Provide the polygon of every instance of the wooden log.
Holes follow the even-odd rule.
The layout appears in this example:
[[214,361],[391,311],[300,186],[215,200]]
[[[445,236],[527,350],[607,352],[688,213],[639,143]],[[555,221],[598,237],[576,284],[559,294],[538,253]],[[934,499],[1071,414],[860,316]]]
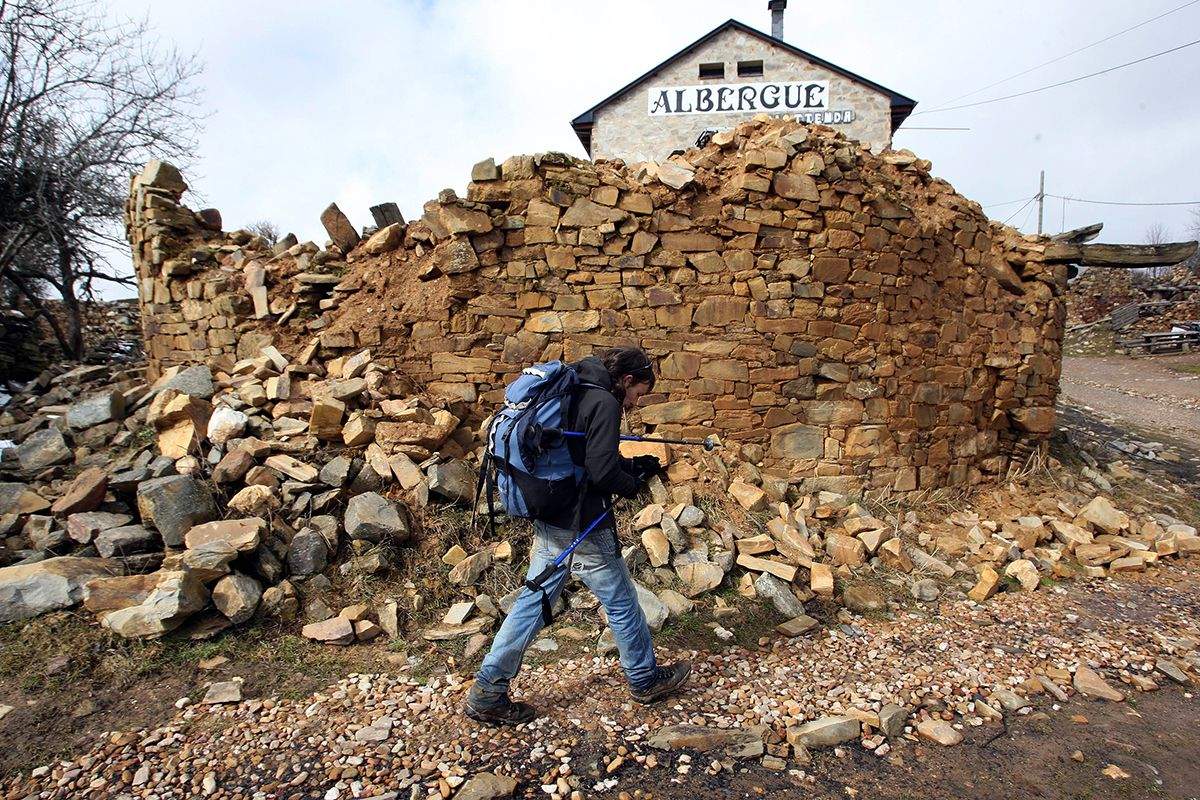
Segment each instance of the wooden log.
[[1064,242],[1072,244],[1082,244],[1090,241],[1096,237],[1103,228],[1103,222],[1090,225],[1068,231],[1063,232],[1052,237],[1055,242]]
[[1124,268],[1134,268],[1170,266],[1183,262],[1196,252],[1198,243],[1193,241],[1157,245],[1105,244],[1074,244],[1066,242],[1054,242],[1047,246],[1045,255],[1046,261],[1056,263],[1073,263],[1091,267]]

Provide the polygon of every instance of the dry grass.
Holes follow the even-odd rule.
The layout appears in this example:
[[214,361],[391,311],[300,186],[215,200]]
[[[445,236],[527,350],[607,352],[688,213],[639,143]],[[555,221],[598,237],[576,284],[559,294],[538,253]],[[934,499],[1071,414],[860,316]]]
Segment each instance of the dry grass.
[[1192,375],[1200,375],[1200,364],[1167,364],[1168,368],[1174,371]]

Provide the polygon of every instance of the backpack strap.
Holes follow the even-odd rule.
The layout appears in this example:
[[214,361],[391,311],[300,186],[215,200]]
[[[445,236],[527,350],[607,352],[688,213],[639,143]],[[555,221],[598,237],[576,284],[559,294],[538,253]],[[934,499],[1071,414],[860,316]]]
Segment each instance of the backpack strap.
[[[581,396],[589,391],[597,390],[609,392],[607,388],[595,383],[580,380],[577,384],[571,398],[572,405],[564,416],[564,429],[572,422],[578,421],[570,419]],[[573,518],[576,529],[583,523],[582,514],[584,500],[587,492],[589,479],[586,470],[583,465],[579,465],[583,472],[579,485],[579,489]],[[586,449],[586,436],[584,441]]]
[[544,586],[545,582],[561,567],[551,562],[539,575],[524,581],[524,585],[529,591],[540,594],[541,613],[544,628],[552,625],[554,620],[552,605]]
[[488,426],[485,438],[484,455],[477,481],[472,509],[471,524],[471,530],[475,530],[480,497],[482,493],[486,495],[488,515],[488,524],[492,539],[496,539],[497,531],[495,516],[495,498],[497,463],[499,459],[491,452],[491,444],[493,432],[497,426],[499,419],[498,415],[493,417]]

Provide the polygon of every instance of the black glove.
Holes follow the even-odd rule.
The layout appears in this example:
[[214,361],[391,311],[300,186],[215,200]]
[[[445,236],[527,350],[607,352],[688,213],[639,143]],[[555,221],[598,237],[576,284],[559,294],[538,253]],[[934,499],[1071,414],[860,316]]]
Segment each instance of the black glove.
[[659,473],[662,469],[662,465],[659,459],[653,455],[641,455],[631,459],[635,476],[639,477],[643,483],[653,476]]

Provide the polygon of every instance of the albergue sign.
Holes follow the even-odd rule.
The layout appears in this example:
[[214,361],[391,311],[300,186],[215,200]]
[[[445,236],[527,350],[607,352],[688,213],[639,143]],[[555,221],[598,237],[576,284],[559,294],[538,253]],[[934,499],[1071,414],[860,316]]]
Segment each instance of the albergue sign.
[[655,117],[693,114],[765,112],[775,114],[795,114],[824,112],[828,110],[829,81],[798,81],[794,82],[764,82],[737,84],[713,84],[678,87],[654,87],[647,89],[648,116]]

